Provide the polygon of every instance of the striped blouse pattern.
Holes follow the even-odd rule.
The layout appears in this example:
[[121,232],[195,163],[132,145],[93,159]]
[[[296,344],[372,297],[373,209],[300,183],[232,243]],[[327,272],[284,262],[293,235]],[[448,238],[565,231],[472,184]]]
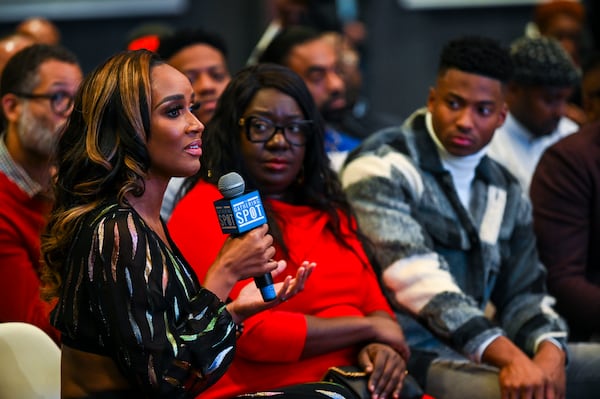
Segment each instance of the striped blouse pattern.
[[170,248],[150,229],[133,209],[111,203],[88,215],[80,227],[63,267],[63,286],[61,296],[52,316],[52,323],[63,332],[63,342],[78,349],[108,356],[114,359],[133,387],[144,392],[147,397],[193,397],[213,384],[226,370],[233,358],[235,341],[235,326],[223,303],[213,294],[199,285],[195,274],[170,240]]

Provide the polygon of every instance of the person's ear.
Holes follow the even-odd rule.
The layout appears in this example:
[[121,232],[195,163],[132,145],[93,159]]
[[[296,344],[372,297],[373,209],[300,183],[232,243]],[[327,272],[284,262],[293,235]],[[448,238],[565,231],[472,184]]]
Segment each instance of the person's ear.
[[434,107],[434,105],[436,98],[436,92],[435,87],[430,87],[427,101],[427,107],[429,112],[432,112]]
[[9,122],[13,122],[17,121],[20,116],[21,112],[22,104],[19,98],[15,94],[11,93],[6,93],[0,100],[4,116]]
[[497,128],[501,127],[505,121],[506,117],[508,113],[509,112],[507,103],[505,102],[503,102],[501,107],[502,107],[499,113],[498,118],[497,124]]

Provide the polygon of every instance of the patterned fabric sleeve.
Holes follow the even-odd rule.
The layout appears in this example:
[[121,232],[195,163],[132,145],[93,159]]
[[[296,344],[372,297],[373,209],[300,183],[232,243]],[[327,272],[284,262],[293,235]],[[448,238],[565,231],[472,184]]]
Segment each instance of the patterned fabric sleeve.
[[130,381],[140,387],[149,397],[192,397],[209,387],[224,373],[231,361],[234,353],[235,329],[223,303],[209,291],[199,287],[191,269],[178,260],[135,213],[122,210],[102,215],[102,219],[95,223],[89,252],[83,261],[87,263],[91,309],[101,320],[100,333],[104,343]]
[[524,195],[510,201],[514,209],[509,212],[514,214],[515,225],[509,243],[510,251],[505,252],[509,255],[503,262],[503,270],[499,273],[492,298],[497,310],[497,318],[511,340],[528,354],[533,355],[537,350],[538,345],[544,340],[551,339],[557,341],[566,351],[567,329],[565,322],[555,311],[553,307],[555,301],[546,291],[546,270],[539,261],[536,249],[535,237],[532,226],[531,206],[529,201]]
[[[563,343],[566,336],[564,323],[552,309],[552,299],[546,295],[543,268],[537,260],[529,206],[521,193],[511,193],[506,219],[514,222],[502,227],[510,232],[507,240],[499,240],[497,254],[504,254],[499,262],[499,275],[495,284],[490,280],[484,290],[492,291],[492,301],[497,307],[500,326],[496,325],[485,317],[481,305],[465,287],[465,281],[473,280],[472,275],[457,276],[450,271],[450,261],[455,265],[468,264],[466,246],[461,247],[466,240],[459,234],[453,237],[444,236],[445,232],[460,231],[448,227],[453,223],[458,225],[453,209],[447,209],[438,185],[433,179],[419,170],[407,155],[383,146],[379,151],[364,154],[347,165],[342,175],[342,182],[357,213],[360,226],[377,247],[376,256],[382,268],[382,279],[394,303],[418,318],[435,336],[474,361],[479,361],[483,347],[498,335],[505,334],[527,353],[532,354],[543,339],[552,339]],[[483,259],[490,262],[489,256]],[[458,274],[456,266],[453,272]]]
[[[488,321],[475,301],[458,286],[450,271],[446,260],[436,252],[430,234],[414,215],[426,185],[417,169],[406,155],[384,148],[379,152],[363,155],[348,164],[342,175],[342,182],[356,212],[360,226],[377,248],[376,254],[377,260],[382,269],[382,278],[391,300],[397,308],[405,310],[419,319],[439,338],[473,360],[478,361],[480,347],[492,337],[502,334],[501,330]],[[435,223],[449,222],[435,216]]]

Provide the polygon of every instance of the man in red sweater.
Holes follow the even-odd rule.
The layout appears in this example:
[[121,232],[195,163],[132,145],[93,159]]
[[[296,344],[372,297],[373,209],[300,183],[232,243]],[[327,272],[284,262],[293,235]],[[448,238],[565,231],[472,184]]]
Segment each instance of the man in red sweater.
[[50,304],[40,299],[40,235],[45,225],[47,216],[52,206],[51,183],[51,155],[60,130],[72,110],[73,98],[82,78],[82,73],[75,55],[62,47],[36,44],[19,51],[11,57],[2,73],[0,84],[0,95],[2,131],[0,135],[0,281],[4,282],[0,294],[0,322],[19,321],[34,324],[49,334],[58,343],[60,339],[59,334],[49,323]]

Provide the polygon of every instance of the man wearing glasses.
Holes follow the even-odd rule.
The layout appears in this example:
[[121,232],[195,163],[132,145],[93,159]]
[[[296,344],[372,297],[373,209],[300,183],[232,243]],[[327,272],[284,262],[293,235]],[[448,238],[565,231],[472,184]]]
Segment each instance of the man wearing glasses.
[[0,291],[0,322],[19,321],[33,324],[41,328],[58,341],[58,333],[50,326],[49,317],[50,305],[40,299],[39,261],[40,257],[40,235],[45,225],[47,215],[52,206],[51,183],[53,150],[61,129],[73,109],[73,98],[82,78],[82,73],[76,57],[70,51],[58,46],[35,44],[16,53],[8,62],[1,76],[0,93],[2,132],[0,136],[0,280],[5,284]]
[[346,96],[346,85],[341,72],[340,55],[333,43],[322,34],[307,27],[290,27],[280,32],[271,42],[259,59],[259,63],[274,63],[286,66],[302,77],[326,123],[325,140],[326,150],[330,158],[332,169],[339,170],[348,152],[357,146],[361,139],[345,130],[340,124],[347,109]]

